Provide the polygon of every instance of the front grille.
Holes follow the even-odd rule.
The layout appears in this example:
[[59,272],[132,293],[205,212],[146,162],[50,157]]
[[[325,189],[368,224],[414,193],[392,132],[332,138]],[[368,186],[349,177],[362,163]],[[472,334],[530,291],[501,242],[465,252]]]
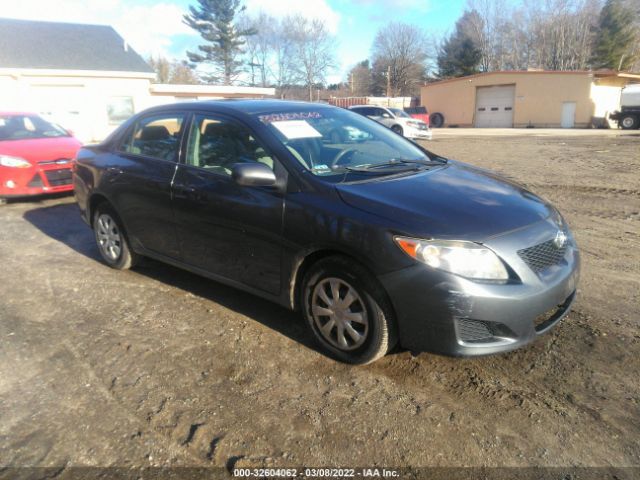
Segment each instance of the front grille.
[[59,186],[68,185],[72,183],[72,173],[71,169],[60,169],[58,170],[52,170],[44,171],[44,173],[50,186],[54,187]]
[[520,250],[517,252],[520,257],[533,271],[537,273],[542,271],[551,266],[559,264],[564,257],[566,253],[568,245],[567,243],[560,247],[557,247],[553,239],[534,246]]
[[458,330],[458,334],[461,340],[467,342],[479,342],[493,339],[493,335],[492,333],[487,323],[487,322],[457,318]]

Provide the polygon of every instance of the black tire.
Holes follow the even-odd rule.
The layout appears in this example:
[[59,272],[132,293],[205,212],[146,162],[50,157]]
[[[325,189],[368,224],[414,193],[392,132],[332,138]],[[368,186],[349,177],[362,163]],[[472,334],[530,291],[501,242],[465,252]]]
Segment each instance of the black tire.
[[[300,293],[303,314],[318,344],[332,357],[343,362],[354,364],[365,364],[373,362],[388,353],[397,344],[397,331],[392,308],[386,294],[370,272],[360,264],[346,257],[340,256],[332,256],[319,261],[311,267],[304,277]],[[314,306],[324,311],[334,311],[327,309],[332,306],[320,298],[319,292],[324,289],[325,294],[331,294],[334,281],[342,282],[338,295],[341,304],[349,294],[354,300],[342,312],[340,318],[313,314]],[[346,314],[359,316],[367,324],[357,321],[348,321],[350,328],[361,335],[360,343],[353,338],[346,327],[342,329],[342,338],[352,344],[343,349],[339,345],[339,322],[345,322]],[[330,327],[327,334],[333,340],[328,340],[321,331],[321,327],[325,327],[332,321],[334,326]]]
[[393,125],[391,128],[391,130],[395,133],[399,135],[404,136],[403,132],[403,128],[399,125]]
[[444,124],[444,118],[443,114],[437,112],[432,114],[431,114],[429,118],[430,122],[430,126],[434,128],[441,128]]
[[[108,203],[101,203],[95,210],[93,218],[93,228],[97,246],[101,256],[107,265],[118,270],[124,270],[132,268],[139,261],[139,257],[130,247],[126,232],[119,217],[113,208]],[[110,234],[110,239],[114,246],[117,244],[117,255],[115,249],[109,249],[105,243],[105,235],[107,230]],[[111,220],[113,228],[105,228],[105,225],[98,223],[107,218]],[[114,241],[116,237],[119,237],[119,242]]]
[[619,122],[620,127],[625,130],[630,130],[638,128],[640,123],[640,118],[636,115],[630,114],[626,114],[622,116]]

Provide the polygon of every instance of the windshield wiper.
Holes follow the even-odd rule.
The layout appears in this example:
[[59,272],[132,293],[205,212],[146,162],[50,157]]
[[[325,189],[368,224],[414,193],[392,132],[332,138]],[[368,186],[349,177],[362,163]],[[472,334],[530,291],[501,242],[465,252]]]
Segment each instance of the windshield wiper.
[[[390,172],[418,170],[425,166],[441,165],[443,162],[439,161],[418,159],[413,160],[400,158],[394,158],[387,162],[374,164],[367,164],[356,166],[344,166],[345,169],[349,171],[365,173],[366,172],[373,173]],[[402,167],[399,169],[396,167]]]

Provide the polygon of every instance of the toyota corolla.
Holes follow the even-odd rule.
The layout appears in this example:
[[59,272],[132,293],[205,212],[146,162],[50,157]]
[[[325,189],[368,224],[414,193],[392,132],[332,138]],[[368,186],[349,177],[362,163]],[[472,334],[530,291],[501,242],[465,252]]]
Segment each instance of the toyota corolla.
[[[93,228],[99,252],[106,263],[117,270],[133,267],[141,256],[151,257],[260,296],[301,312],[319,345],[334,358],[351,363],[370,363],[398,345],[407,349],[455,355],[480,355],[507,351],[525,345],[551,329],[568,312],[576,294],[580,262],[578,248],[567,223],[554,207],[529,191],[496,174],[433,153],[356,113],[325,105],[265,100],[238,100],[168,105],[151,109],[134,116],[100,145],[83,148],[79,153],[74,176],[75,192],[84,220]],[[327,122],[345,131],[361,131],[358,143],[324,133]]]

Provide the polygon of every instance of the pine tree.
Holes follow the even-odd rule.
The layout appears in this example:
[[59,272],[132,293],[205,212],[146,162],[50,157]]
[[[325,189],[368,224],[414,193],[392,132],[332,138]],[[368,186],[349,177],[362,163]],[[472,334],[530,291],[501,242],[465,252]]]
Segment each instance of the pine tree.
[[252,29],[238,29],[235,23],[236,17],[244,11],[246,7],[242,6],[239,0],[198,0],[197,6],[189,6],[189,14],[184,15],[184,22],[199,33],[206,43],[198,46],[198,52],[187,52],[188,59],[194,64],[213,64],[215,74],[208,76],[209,83],[222,81],[224,85],[231,85],[237,78],[242,70],[242,61],[237,59],[242,55],[246,37],[257,33]]
[[466,11],[456,24],[455,30],[450,37],[446,39],[437,56],[438,74],[441,78],[465,76],[478,73],[482,57],[482,53],[472,38],[470,31],[471,16],[478,14],[473,11]]
[[636,34],[633,19],[635,14],[619,0],[607,0],[601,11],[595,34],[595,42],[592,59],[593,68],[607,68],[619,70],[627,70],[634,62],[634,45]]

